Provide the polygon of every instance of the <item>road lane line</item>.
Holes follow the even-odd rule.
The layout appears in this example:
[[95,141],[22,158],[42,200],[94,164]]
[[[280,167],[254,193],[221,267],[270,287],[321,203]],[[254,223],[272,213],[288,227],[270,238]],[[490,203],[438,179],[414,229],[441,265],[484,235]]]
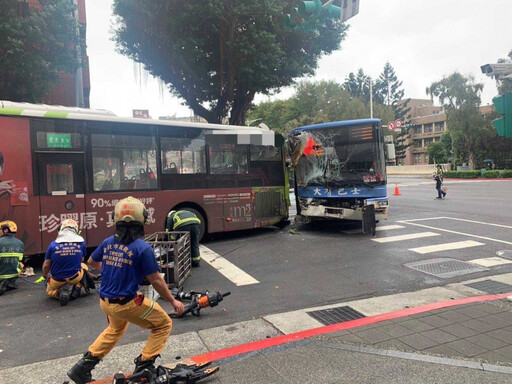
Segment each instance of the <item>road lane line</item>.
[[453,250],[486,245],[482,243],[471,240],[455,242],[420,247],[414,248],[409,249],[409,250],[420,254],[424,254],[441,251]]
[[255,284],[260,282],[251,276],[215,252],[208,248],[203,245],[200,245],[201,260],[202,259],[235,284],[235,285],[240,286]]
[[471,237],[480,239],[485,240],[492,241],[509,245],[512,245],[512,242],[481,236],[466,233],[455,231],[444,229],[434,227],[421,224],[414,223],[407,220],[402,220],[404,221],[398,221],[398,222],[412,225],[424,228],[429,229],[455,234]]
[[498,227],[512,229],[512,226],[484,222],[472,220],[449,217],[446,217],[446,219],[454,220],[472,223],[480,224],[485,225]]
[[435,236],[439,236],[440,234],[432,232],[418,232],[420,233],[415,233],[402,235],[386,237],[381,238],[373,239],[372,240],[379,243],[386,243],[391,242],[408,240],[420,238],[430,237]]
[[388,226],[384,226],[376,227],[376,231],[383,231],[388,230],[401,229],[406,227],[399,225],[386,225]]
[[472,260],[468,261],[471,263],[477,264],[484,267],[490,267],[500,265],[511,264],[512,260],[510,260],[498,257],[491,257],[489,258],[484,258]]

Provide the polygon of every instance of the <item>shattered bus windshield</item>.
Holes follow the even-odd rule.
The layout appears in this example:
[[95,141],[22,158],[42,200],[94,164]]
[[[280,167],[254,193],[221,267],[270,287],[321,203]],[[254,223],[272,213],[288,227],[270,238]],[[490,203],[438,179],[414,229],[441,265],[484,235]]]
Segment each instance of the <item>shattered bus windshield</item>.
[[379,185],[385,182],[385,178],[382,155],[379,151],[377,132],[373,126],[345,126],[321,129],[304,130],[297,133],[292,140],[296,140],[297,147],[301,153],[295,168],[298,186],[304,186],[319,185],[327,187],[342,187],[350,185]]

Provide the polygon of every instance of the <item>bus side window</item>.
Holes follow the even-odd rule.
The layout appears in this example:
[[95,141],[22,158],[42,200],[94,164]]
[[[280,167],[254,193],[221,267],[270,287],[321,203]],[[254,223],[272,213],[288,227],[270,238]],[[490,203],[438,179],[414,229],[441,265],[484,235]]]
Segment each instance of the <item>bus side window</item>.
[[180,138],[162,137],[160,141],[161,143],[161,148],[162,174],[189,174],[206,173],[205,150],[205,141],[204,137],[192,138]]
[[249,172],[248,165],[248,145],[243,145],[226,144],[222,145],[211,145],[209,154],[210,158],[210,174],[246,174]]
[[144,136],[113,134],[92,134],[92,154],[93,176],[93,191],[139,190],[152,189],[157,188],[156,155],[155,139],[151,136]]

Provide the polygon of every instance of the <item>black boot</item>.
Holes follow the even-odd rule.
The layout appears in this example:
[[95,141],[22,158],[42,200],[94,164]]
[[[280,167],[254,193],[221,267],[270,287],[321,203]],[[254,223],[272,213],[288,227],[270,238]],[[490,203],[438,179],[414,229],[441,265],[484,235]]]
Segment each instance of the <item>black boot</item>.
[[86,352],[80,361],[73,366],[67,373],[68,377],[77,384],[85,384],[93,381],[91,372],[100,361],[100,359],[96,357],[92,356],[90,352]]
[[59,302],[61,306],[64,306],[68,304],[71,293],[73,286],[69,285],[70,284],[66,284],[62,286],[59,292]]
[[153,377],[157,376],[156,375],[156,368],[154,365],[156,358],[160,357],[160,355],[158,355],[148,360],[142,360],[142,355],[140,355],[134,360],[135,366],[134,374],[137,373],[141,372],[146,369],[150,371]]
[[75,299],[79,298],[81,294],[81,287],[76,285],[72,287],[72,289],[71,293],[70,298],[74,300]]

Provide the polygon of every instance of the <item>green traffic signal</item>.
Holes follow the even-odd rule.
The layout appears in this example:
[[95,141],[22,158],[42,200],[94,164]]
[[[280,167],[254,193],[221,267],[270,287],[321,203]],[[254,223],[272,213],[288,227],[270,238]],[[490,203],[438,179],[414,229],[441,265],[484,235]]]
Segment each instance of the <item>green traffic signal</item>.
[[492,121],[495,127],[499,136],[512,138],[512,93],[509,93],[493,98],[493,102],[499,115],[503,116],[499,118]]
[[325,27],[325,21],[331,19],[339,19],[341,16],[341,8],[330,4],[326,6],[323,5],[322,0],[314,0],[310,1],[303,1],[299,3],[298,8],[293,9],[290,14],[284,16],[283,21],[283,25],[285,29],[298,30],[299,28],[306,32],[311,32],[315,31],[320,27]]

